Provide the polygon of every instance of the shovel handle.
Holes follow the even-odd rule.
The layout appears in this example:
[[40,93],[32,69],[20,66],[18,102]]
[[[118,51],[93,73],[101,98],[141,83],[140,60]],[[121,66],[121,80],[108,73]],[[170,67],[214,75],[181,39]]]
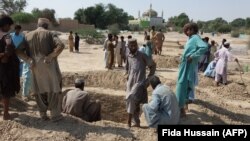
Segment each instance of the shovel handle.
[[237,63],[239,67],[242,74],[244,74],[243,68],[242,67],[238,61],[235,63]]

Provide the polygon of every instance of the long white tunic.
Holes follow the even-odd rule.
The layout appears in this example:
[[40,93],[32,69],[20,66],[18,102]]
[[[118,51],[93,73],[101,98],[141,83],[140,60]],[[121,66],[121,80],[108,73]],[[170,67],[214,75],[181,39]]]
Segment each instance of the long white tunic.
[[227,65],[228,61],[233,61],[234,59],[233,55],[231,54],[227,48],[223,47],[215,53],[215,56],[218,61],[216,65],[216,73],[221,75],[225,75],[227,70]]

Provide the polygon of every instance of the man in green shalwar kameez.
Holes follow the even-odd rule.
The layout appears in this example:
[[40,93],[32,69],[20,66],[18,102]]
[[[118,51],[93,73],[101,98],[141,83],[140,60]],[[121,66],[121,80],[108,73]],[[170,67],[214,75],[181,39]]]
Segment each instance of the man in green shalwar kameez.
[[193,23],[188,23],[183,27],[184,32],[189,38],[185,46],[185,48],[183,54],[181,58],[181,62],[179,68],[178,80],[177,81],[176,94],[179,105],[181,112],[181,116],[185,116],[186,115],[184,107],[188,99],[189,93],[194,90],[195,83],[196,79],[196,77],[198,77],[197,71],[194,70],[198,68],[197,67],[199,58],[208,50],[208,46],[207,45],[201,38],[197,33],[198,33],[198,28],[197,24]]

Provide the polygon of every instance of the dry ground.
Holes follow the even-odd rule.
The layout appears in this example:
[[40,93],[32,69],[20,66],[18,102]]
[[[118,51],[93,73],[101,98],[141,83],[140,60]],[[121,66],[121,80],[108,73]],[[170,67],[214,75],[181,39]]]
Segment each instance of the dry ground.
[[[112,71],[108,71],[104,69],[103,53],[102,46],[93,45],[89,45],[81,41],[80,49],[80,53],[69,53],[68,49],[65,49],[58,59],[63,76],[63,82],[64,90],[71,88],[75,78],[80,77],[84,78],[86,82],[86,89],[90,94],[92,99],[98,99],[103,103],[102,112],[103,120],[95,123],[89,123],[68,115],[64,115],[64,119],[58,122],[44,121],[40,120],[38,114],[35,102],[33,101],[26,103],[16,98],[12,100],[11,109],[12,113],[19,113],[19,117],[12,121],[4,121],[0,120],[0,133],[2,141],[9,140],[19,140],[23,141],[28,140],[35,141],[54,140],[58,141],[65,140],[84,140],[91,141],[106,140],[111,141],[115,140],[124,141],[141,140],[150,141],[157,140],[157,136],[152,129],[147,129],[143,114],[141,117],[143,128],[127,128],[125,123],[127,116],[125,109],[125,104],[124,100],[125,92],[125,85],[126,81],[123,75],[124,69],[116,69]],[[236,65],[231,62],[229,78],[230,83],[226,86],[214,87],[214,80],[204,77],[200,73],[199,80],[199,85],[196,90],[196,102],[190,105],[187,118],[181,120],[180,124],[250,124],[250,73],[243,74],[243,80],[246,84],[241,86],[241,79],[238,71],[235,71]],[[176,42],[180,41],[181,44],[185,44],[186,36],[176,33],[167,33],[166,38],[168,42],[165,42],[162,56],[153,56],[158,65],[156,74],[161,77],[162,82],[170,86],[175,91],[176,80],[178,68],[179,56],[183,50],[179,49]],[[236,46],[245,46],[247,39],[234,39],[229,37],[229,35],[223,35],[223,36],[211,38],[219,42],[223,38],[227,38]],[[249,55],[240,54],[239,57],[243,65],[247,64],[250,65],[250,60]],[[138,39],[140,46],[143,42],[143,35],[135,33],[133,36]],[[67,35],[63,33],[60,37],[66,43]],[[149,87],[149,98],[152,91]],[[210,36],[208,33],[203,36]]]

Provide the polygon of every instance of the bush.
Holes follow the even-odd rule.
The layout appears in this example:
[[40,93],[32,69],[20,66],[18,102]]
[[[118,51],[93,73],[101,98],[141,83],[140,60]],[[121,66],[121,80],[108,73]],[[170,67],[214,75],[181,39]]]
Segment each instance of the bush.
[[239,31],[232,31],[231,33],[231,37],[238,38],[239,38],[240,34]]
[[85,29],[80,29],[76,31],[74,31],[78,33],[80,37],[85,39],[88,38],[104,38],[104,35],[101,33],[96,31],[96,30],[92,28],[89,28]]
[[113,34],[114,35],[118,35],[120,32],[119,25],[118,24],[114,24],[109,26],[108,27],[109,33]]
[[35,19],[35,18],[32,14],[23,12],[18,12],[20,13],[16,13],[11,16],[15,23],[20,24],[21,23],[25,24],[30,23],[36,20]]

